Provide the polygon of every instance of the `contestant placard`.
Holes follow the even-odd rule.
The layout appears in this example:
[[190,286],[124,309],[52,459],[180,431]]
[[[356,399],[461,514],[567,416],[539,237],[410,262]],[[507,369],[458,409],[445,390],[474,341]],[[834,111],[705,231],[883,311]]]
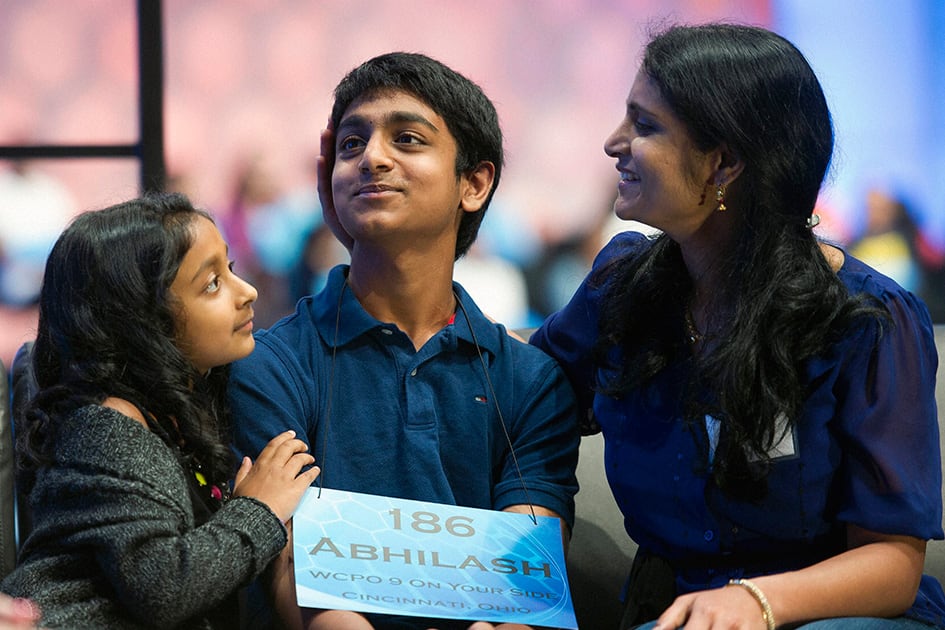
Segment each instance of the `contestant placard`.
[[530,515],[459,507],[326,489],[309,488],[293,518],[294,557],[299,606],[428,617],[524,623],[529,625],[577,629],[567,578],[558,518],[539,516],[537,526]]

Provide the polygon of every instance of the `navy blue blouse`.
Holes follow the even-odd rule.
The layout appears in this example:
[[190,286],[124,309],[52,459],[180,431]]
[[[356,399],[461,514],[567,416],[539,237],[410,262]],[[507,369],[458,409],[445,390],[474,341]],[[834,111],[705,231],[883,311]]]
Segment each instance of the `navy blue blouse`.
[[[677,590],[681,593],[724,585],[729,579],[798,569],[843,551],[843,524],[851,523],[872,531],[930,539],[942,539],[941,461],[934,387],[937,362],[931,318],[921,300],[848,254],[838,276],[852,293],[869,293],[888,307],[893,322],[877,340],[875,326],[859,326],[806,365],[809,394],[796,426],[776,447],[769,473],[767,498],[755,504],[725,497],[712,482],[709,467],[714,419],[707,417],[705,424],[682,421],[686,361],[667,367],[646,387],[616,399],[592,392],[599,375],[588,354],[596,337],[602,289],[585,281],[567,306],[547,320],[530,341],[559,360],[572,379],[583,405],[592,407],[605,439],[605,471],[630,535],[643,549],[669,559],[677,568]],[[945,623],[945,596],[936,579],[924,575],[918,596],[908,615],[937,624]],[[652,241],[630,231],[616,236],[595,260],[595,271],[618,256],[646,250]]]

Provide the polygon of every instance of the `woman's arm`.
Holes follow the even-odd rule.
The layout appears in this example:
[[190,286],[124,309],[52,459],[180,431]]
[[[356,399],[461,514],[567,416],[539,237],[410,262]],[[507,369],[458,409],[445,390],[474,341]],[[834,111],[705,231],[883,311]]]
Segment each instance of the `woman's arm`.
[[[845,457],[837,474],[838,502],[835,506],[841,522],[846,522],[847,550],[804,569],[750,579],[768,601],[775,621],[779,624],[839,616],[894,617],[906,612],[915,600],[924,567],[926,537],[940,535],[939,519],[941,512],[940,463],[934,393],[935,372],[937,364],[931,322],[923,305],[902,290],[872,291],[882,296],[893,321],[877,336],[873,327],[864,327],[846,344],[850,348],[834,391],[841,392],[840,403],[834,413],[836,435]],[[674,628],[687,618],[703,620],[692,627],[719,628],[729,621],[733,628],[766,628],[759,603],[747,587],[731,586],[680,596],[660,618],[660,628]],[[878,529],[901,532],[897,535],[878,533]],[[866,523],[873,531],[849,523]]]
[[[848,529],[849,549],[845,552],[801,570],[755,578],[750,581],[759,588],[770,605],[774,620],[779,625],[817,619],[842,616],[895,617],[908,609],[915,599],[924,566],[925,542],[912,537],[879,534],[850,525]],[[710,630],[725,628],[766,629],[760,603],[748,589],[734,585],[680,596],[660,617],[658,628],[674,629],[683,625]]]

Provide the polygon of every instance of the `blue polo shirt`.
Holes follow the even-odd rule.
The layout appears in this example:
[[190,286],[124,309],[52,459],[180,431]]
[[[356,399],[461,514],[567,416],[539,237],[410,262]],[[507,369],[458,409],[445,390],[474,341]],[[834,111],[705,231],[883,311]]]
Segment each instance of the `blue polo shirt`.
[[[605,466],[611,489],[623,514],[627,532],[645,551],[664,557],[676,567],[676,589],[682,593],[724,585],[729,579],[798,569],[844,551],[844,527],[848,522],[869,530],[928,539],[942,539],[941,460],[934,389],[937,361],[932,325],[926,308],[915,296],[848,254],[838,276],[852,294],[869,293],[885,305],[894,321],[877,340],[876,325],[853,327],[844,337],[806,364],[807,399],[794,429],[776,446],[768,476],[768,495],[758,503],[733,500],[718,491],[704,462],[711,460],[713,418],[703,423],[684,421],[683,398],[691,363],[683,358],[656,375],[648,385],[616,399],[594,392],[601,376],[588,353],[595,342],[604,287],[586,280],[566,307],[548,319],[530,341],[558,359],[573,380],[582,405],[592,406],[605,440]],[[906,615],[937,624],[945,624],[945,596],[935,578],[924,576],[916,600]],[[625,256],[641,256],[652,243],[640,234],[624,233],[614,238],[595,260],[595,272]]]
[[[454,322],[440,330],[419,351],[396,325],[379,321],[367,313],[346,285],[347,265],[334,267],[323,292],[300,300],[294,313],[257,335],[255,352],[232,366],[230,389],[237,452],[255,458],[272,437],[291,428],[307,443],[321,470],[322,487],[495,510],[529,502],[552,510],[573,526],[578,436],[574,392],[558,365],[540,350],[509,337],[503,326],[489,322],[458,283],[453,285],[460,303]],[[499,408],[508,430],[508,440],[500,420]]]

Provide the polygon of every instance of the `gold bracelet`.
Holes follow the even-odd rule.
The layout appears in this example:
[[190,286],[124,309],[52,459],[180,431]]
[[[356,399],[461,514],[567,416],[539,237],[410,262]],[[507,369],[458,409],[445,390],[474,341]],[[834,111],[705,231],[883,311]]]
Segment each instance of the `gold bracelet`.
[[761,589],[752,582],[746,579],[733,579],[728,582],[728,585],[734,585],[743,587],[751,594],[761,607],[763,618],[766,624],[768,630],[776,630],[776,624],[771,607],[766,597]]

